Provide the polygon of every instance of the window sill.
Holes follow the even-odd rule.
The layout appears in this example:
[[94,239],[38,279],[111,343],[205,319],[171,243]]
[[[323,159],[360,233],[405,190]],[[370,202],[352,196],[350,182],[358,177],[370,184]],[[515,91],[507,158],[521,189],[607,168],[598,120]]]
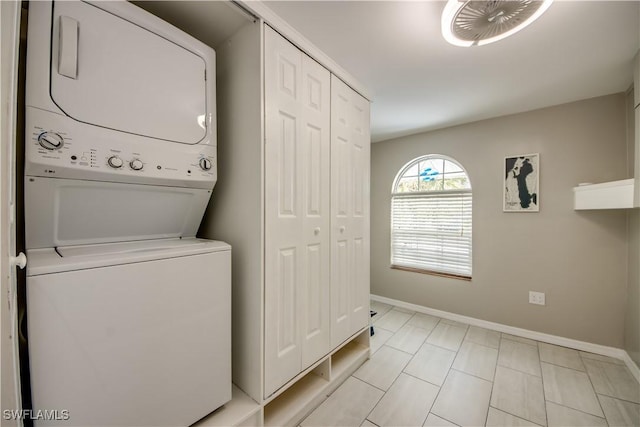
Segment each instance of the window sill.
[[398,270],[418,273],[432,275],[442,277],[462,280],[467,281],[471,281],[472,277],[470,276],[453,274],[451,273],[438,272],[436,271],[417,268],[394,265],[391,265],[390,268]]

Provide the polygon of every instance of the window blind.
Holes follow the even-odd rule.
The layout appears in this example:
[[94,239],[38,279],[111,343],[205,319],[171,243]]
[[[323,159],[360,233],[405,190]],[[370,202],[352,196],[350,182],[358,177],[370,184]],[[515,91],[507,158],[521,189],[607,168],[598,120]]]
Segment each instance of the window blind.
[[470,277],[472,270],[472,195],[469,189],[464,191],[397,194],[392,195],[391,252],[392,256],[391,263],[395,266],[421,269]]

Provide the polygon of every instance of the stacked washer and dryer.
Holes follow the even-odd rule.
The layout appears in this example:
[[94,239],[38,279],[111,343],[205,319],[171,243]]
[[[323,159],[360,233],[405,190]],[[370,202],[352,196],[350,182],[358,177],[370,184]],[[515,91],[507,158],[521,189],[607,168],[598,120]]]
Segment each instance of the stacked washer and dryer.
[[27,256],[27,321],[33,410],[50,410],[35,425],[111,426],[190,425],[231,399],[230,299],[231,249],[226,243],[194,238],[216,181],[215,51],[129,2],[30,2],[27,59],[25,201]]

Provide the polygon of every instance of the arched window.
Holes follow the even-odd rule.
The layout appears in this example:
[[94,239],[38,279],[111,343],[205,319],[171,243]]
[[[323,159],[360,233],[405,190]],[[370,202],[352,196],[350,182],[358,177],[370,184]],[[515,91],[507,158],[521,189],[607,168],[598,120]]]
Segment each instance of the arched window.
[[413,160],[404,166],[397,175],[392,188],[391,207],[391,265],[395,268],[455,276],[471,279],[472,269],[472,192],[470,180],[464,168],[455,160],[441,155],[427,155]]

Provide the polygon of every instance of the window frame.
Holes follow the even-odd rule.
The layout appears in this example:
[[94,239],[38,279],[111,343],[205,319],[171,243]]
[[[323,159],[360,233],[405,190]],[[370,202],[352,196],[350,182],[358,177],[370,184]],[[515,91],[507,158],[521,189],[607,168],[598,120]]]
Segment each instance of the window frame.
[[[473,229],[472,225],[473,219],[473,189],[469,175],[466,169],[455,159],[449,156],[438,154],[430,154],[417,157],[406,163],[397,173],[392,185],[390,199],[390,268],[393,269],[458,279],[468,281],[472,281],[473,259],[473,237],[472,239]],[[445,271],[432,268],[423,268],[398,264],[394,264],[394,199],[398,197],[405,198],[420,196],[432,196],[434,195],[461,194],[469,194],[471,207],[470,213],[471,227],[468,250],[469,256],[468,274],[460,272]],[[396,191],[401,180],[410,169],[423,162],[430,160],[443,160],[443,184],[447,174],[444,170],[444,161],[451,162],[461,170],[466,177],[468,184],[468,188],[448,190],[444,190],[444,184],[442,190],[413,191],[401,192]],[[418,168],[418,178],[420,175],[420,169]]]

